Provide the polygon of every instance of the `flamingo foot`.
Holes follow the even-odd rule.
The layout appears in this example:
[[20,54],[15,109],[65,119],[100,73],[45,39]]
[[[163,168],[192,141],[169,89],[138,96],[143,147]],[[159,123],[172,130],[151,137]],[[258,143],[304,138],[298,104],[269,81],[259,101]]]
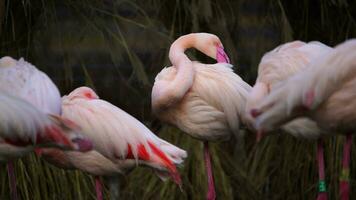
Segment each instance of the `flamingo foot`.
[[17,190],[16,183],[16,177],[14,171],[14,165],[13,161],[9,161],[7,165],[9,179],[10,185],[11,194],[12,200],[18,200]]
[[352,141],[352,136],[351,134],[347,134],[346,137],[346,141],[344,145],[343,154],[342,166],[342,170],[340,178],[340,188],[339,186],[340,198],[342,200],[348,200],[349,198],[350,188],[349,179],[350,173],[349,175],[350,156]]
[[318,140],[317,151],[317,156],[318,168],[319,178],[318,193],[317,200],[327,200],[328,198],[328,197],[325,180],[325,176],[324,157],[324,151],[322,138]]
[[209,146],[207,141],[205,141],[204,144],[204,156],[206,171],[207,171],[208,185],[207,200],[214,200],[216,199],[216,195],[214,181],[212,169],[211,162],[211,156],[209,150]]
[[103,186],[102,187],[102,182],[99,176],[95,176],[95,184],[96,194],[97,200],[103,200],[102,188]]

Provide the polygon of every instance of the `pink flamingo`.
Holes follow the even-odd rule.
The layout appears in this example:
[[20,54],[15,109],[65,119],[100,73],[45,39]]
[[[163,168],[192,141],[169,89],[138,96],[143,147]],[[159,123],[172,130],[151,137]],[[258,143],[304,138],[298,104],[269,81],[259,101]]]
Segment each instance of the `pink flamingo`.
[[[251,87],[235,74],[231,68],[232,66],[228,64],[229,60],[223,49],[223,45],[218,37],[212,34],[204,33],[194,33],[179,37],[170,47],[169,56],[173,66],[168,68],[164,68],[156,77],[152,92],[152,107],[153,111],[158,118],[163,121],[176,126],[193,137],[204,141],[204,157],[208,180],[208,188],[207,199],[211,200],[216,198],[215,188],[211,166],[211,160],[208,145],[208,141],[213,141],[227,139],[233,134],[239,135],[239,123],[242,119],[247,94]],[[183,52],[190,47],[194,47],[219,62],[227,62],[210,65],[197,62],[192,62]]]
[[255,124],[256,128],[264,132],[269,131],[299,116],[306,116],[316,121],[319,126],[325,130],[333,131],[333,133],[340,132],[347,132],[347,138],[344,146],[342,170],[340,182],[340,195],[342,200],[347,200],[349,197],[349,170],[351,139],[351,134],[355,129],[356,113],[355,115],[356,106],[354,89],[356,86],[356,40],[349,40],[337,46],[331,51],[312,62],[310,67],[292,77],[273,91],[258,105],[254,108],[256,113],[258,113]]
[[57,165],[68,168],[77,168],[90,173],[96,176],[96,183],[97,199],[102,199],[101,184],[100,180],[98,176],[104,175],[109,176],[126,172],[140,164],[148,166],[154,169],[161,178],[168,175],[172,177],[175,183],[181,186],[181,180],[175,165],[181,164],[187,155],[185,151],[159,138],[146,127],[136,119],[122,110],[106,101],[100,99],[94,91],[87,87],[80,87],[71,92],[68,96],[64,96],[62,108],[63,112],[63,116],[73,121],[81,127],[84,133],[93,143],[95,150],[86,153],[74,152],[63,152],[59,150],[43,150],[42,155],[51,162]]
[[[2,91],[0,94],[0,108],[1,112],[0,117],[0,162],[8,162],[8,169],[12,199],[18,199],[16,189],[16,178],[13,172],[13,164],[9,161],[23,156],[33,151],[35,147],[55,147],[63,149],[69,149],[84,150],[82,145],[75,143],[82,137],[78,137],[78,134],[68,127],[66,122],[55,116],[46,115],[35,107],[20,98],[9,95]],[[87,146],[88,151],[91,147]]]
[[[293,41],[281,45],[277,47],[263,56],[259,65],[256,83],[248,97],[246,105],[246,114],[249,124],[253,124],[254,118],[250,115],[257,113],[250,112],[252,108],[259,104],[263,99],[266,96],[285,80],[297,73],[306,69],[312,61],[321,55],[332,50],[333,49],[319,42],[312,42],[306,43],[299,41]],[[283,130],[297,137],[302,137],[312,139],[318,138],[321,133],[320,129],[315,122],[306,118],[298,118],[282,126]],[[327,198],[325,183],[323,149],[322,140],[318,140],[318,149],[317,158],[319,166],[319,184],[323,187],[318,187],[322,190],[319,191],[317,199],[320,200]],[[259,141],[261,137],[260,132],[257,133],[257,140]]]
[[[62,119],[58,116],[61,112],[61,98],[58,89],[47,75],[37,69],[36,67],[25,61],[21,58],[19,61],[7,56],[0,59],[0,90],[25,100],[37,108],[44,114],[51,114],[56,121],[63,124],[69,124],[68,120]],[[91,145],[90,141],[78,136],[71,141],[79,145],[79,150],[87,151]],[[13,170],[13,165],[12,161],[9,161],[8,173],[12,176],[9,181],[16,181]],[[17,199],[16,194],[16,188],[12,188],[13,199]],[[57,137],[69,137],[61,134],[67,132],[58,132]],[[16,187],[15,182],[9,184]]]

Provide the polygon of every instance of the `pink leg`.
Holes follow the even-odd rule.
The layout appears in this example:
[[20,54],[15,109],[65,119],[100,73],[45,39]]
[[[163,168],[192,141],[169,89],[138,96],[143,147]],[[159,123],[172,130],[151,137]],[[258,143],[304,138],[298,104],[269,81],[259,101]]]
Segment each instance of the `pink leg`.
[[204,155],[205,165],[207,173],[208,183],[208,187],[207,200],[215,200],[216,198],[216,194],[215,190],[213,174],[212,170],[211,161],[211,156],[209,150],[209,145],[207,141],[204,141]]
[[99,176],[95,176],[95,185],[97,200],[103,200],[102,189],[103,185],[102,187],[102,182]]
[[14,171],[14,165],[13,161],[9,161],[7,165],[9,179],[10,185],[11,196],[12,200],[18,200],[16,184],[16,177]]
[[346,137],[346,142],[345,142],[343,151],[342,170],[340,180],[340,190],[339,188],[340,195],[340,199],[343,200],[348,200],[349,198],[350,189],[349,180],[349,175],[350,171],[349,167],[350,161],[350,155],[352,143],[352,136],[351,134],[347,134]]
[[318,195],[317,200],[327,200],[328,198],[326,187],[325,179],[325,175],[324,158],[324,154],[323,143],[322,139],[319,139],[318,141],[317,152],[318,170],[319,174],[318,191]]

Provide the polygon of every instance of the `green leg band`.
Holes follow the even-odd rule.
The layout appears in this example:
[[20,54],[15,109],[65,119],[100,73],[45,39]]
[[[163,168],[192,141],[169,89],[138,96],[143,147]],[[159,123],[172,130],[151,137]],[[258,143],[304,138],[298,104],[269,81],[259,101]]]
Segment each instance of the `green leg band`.
[[319,180],[318,185],[318,191],[321,192],[327,192],[326,188],[326,184],[324,180]]

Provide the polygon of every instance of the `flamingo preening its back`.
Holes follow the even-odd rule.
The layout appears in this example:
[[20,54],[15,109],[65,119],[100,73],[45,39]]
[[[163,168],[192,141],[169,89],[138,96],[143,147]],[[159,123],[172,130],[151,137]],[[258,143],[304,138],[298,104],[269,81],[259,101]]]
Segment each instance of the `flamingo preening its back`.
[[[40,71],[34,66],[22,59],[16,60],[7,56],[0,59],[0,89],[2,93],[6,93],[26,101],[32,106],[33,106],[39,111],[41,115],[51,115],[52,122],[56,122],[58,126],[66,127],[66,129],[71,130],[71,126],[69,120],[64,119],[59,116],[61,112],[61,98],[58,89],[46,74]],[[91,142],[76,134],[76,138],[70,138],[70,135],[65,135],[65,133],[70,133],[73,135],[74,131],[62,131],[56,128],[56,129],[49,132],[57,138],[65,138],[72,143],[76,143],[80,147],[76,150],[88,151],[91,147]],[[10,186],[16,186],[14,173],[13,170],[13,164],[11,160],[9,162],[8,172],[11,178],[10,179]],[[17,199],[16,187],[11,188],[13,194],[12,199]],[[6,133],[11,135],[14,133],[8,132]],[[12,145],[16,145],[18,143],[13,142]],[[7,118],[4,114],[2,117]],[[22,138],[14,138],[19,140]],[[16,132],[16,129],[12,130]]]
[[[250,114],[254,115],[257,113],[251,112],[251,108],[259,104],[263,99],[266,96],[286,80],[290,77],[306,69],[313,60],[333,49],[319,42],[311,42],[307,43],[300,41],[293,41],[281,45],[266,53],[262,58],[258,68],[258,76],[255,84],[251,92],[248,97],[246,108],[246,115],[250,125],[253,123],[254,119]],[[293,136],[311,139],[315,139],[319,137],[321,133],[321,131],[315,122],[306,118],[298,118],[280,127],[285,131],[293,135]],[[321,138],[318,142],[317,158],[319,166],[319,174],[320,184],[325,185],[323,149]],[[317,199],[321,200],[327,198],[327,195],[325,187],[320,187],[323,188],[319,193]],[[261,132],[257,132],[257,140],[260,140],[261,136]]]
[[[138,164],[148,166],[155,170],[160,177],[169,176],[179,185],[181,185],[181,179],[175,165],[182,164],[187,155],[185,151],[159,138],[140,122],[136,119],[119,108],[106,101],[100,99],[94,91],[87,87],[80,87],[71,92],[68,96],[64,96],[62,109],[64,117],[73,121],[82,128],[83,134],[90,139],[93,143],[95,151],[85,153],[75,152],[62,152],[58,150],[43,150],[42,154],[53,163],[68,168],[77,168],[90,173],[96,176],[104,175],[109,176],[126,172],[133,168]],[[97,176],[96,182],[97,194],[98,199],[102,198],[100,181]]]
[[[204,33],[195,33],[182,36],[175,41],[170,48],[169,57],[173,67],[164,68],[156,77],[152,92],[152,108],[154,113],[160,120],[176,126],[183,131],[195,138],[204,141],[204,156],[208,179],[208,190],[207,199],[215,199],[216,195],[215,191],[208,147],[208,141],[226,140],[232,135],[239,135],[239,126],[243,116],[246,97],[251,87],[246,83],[237,75],[232,71],[228,58],[223,49],[223,45],[218,37],[212,34]],[[212,58],[225,63],[211,64],[205,64],[191,61],[183,52],[192,46]]]
[[319,127],[325,130],[332,131],[326,133],[347,133],[347,138],[344,147],[342,168],[340,183],[340,196],[342,200],[347,200],[349,197],[349,169],[351,142],[351,133],[356,130],[355,122],[356,118],[356,95],[355,91],[356,83],[356,40],[349,40],[337,46],[331,51],[313,61],[308,68],[292,77],[274,90],[259,104],[254,107],[256,113],[258,113],[255,124],[256,128],[265,132],[269,131],[295,118],[302,116],[306,116],[316,121]]

